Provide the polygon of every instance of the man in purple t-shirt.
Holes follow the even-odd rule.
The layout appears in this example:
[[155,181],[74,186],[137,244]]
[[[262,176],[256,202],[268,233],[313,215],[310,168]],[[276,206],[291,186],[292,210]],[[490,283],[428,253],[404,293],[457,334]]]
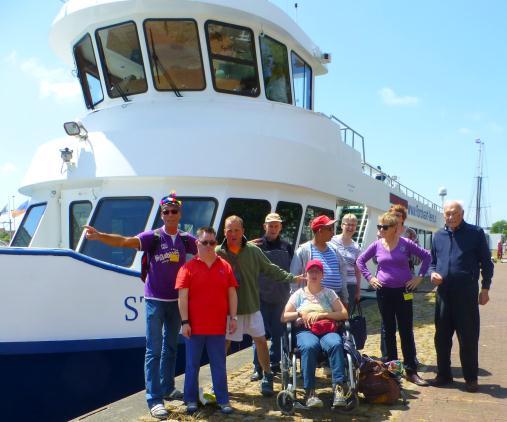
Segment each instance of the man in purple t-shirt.
[[91,226],[85,226],[87,240],[97,240],[112,247],[124,247],[147,251],[149,258],[149,267],[144,290],[146,313],[146,344],[145,367],[146,396],[151,415],[160,419],[168,418],[168,413],[164,406],[163,400],[182,399],[182,393],[176,389],[174,381],[176,364],[178,336],[181,324],[178,306],[178,293],[175,287],[176,275],[185,262],[187,253],[197,254],[196,238],[177,229],[181,216],[181,203],[173,192],[169,195],[160,200],[161,218],[164,224],[161,228],[140,233],[136,236],[130,237],[99,232]]

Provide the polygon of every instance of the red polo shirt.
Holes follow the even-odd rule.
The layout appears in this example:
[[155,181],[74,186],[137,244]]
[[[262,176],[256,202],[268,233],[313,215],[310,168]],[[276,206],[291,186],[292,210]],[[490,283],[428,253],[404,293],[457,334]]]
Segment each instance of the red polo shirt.
[[176,280],[175,289],[189,288],[188,303],[188,313],[192,334],[201,335],[224,335],[226,331],[226,321],[229,310],[228,291],[230,287],[239,287],[234,275],[231,266],[225,260],[218,256],[210,267],[197,256],[182,266],[179,271]]

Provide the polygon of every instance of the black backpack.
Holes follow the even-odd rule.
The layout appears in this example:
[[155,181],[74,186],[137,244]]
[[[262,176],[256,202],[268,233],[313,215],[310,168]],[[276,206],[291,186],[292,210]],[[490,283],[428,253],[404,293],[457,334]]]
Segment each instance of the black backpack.
[[[145,282],[148,274],[151,260],[151,257],[155,252],[160,242],[160,229],[156,229],[154,232],[154,240],[152,246],[150,250],[143,253],[141,260],[141,272],[140,277],[143,282]],[[182,239],[186,252],[189,249],[188,242],[189,241],[186,232],[179,232],[180,238]]]

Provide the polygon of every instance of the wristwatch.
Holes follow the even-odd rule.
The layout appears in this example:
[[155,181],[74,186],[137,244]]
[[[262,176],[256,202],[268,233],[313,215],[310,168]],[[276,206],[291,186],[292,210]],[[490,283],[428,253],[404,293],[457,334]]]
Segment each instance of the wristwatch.
[[181,325],[189,324],[189,320],[182,320],[181,323]]
[[231,319],[237,321],[238,321],[238,316],[236,315],[234,316],[232,316]]

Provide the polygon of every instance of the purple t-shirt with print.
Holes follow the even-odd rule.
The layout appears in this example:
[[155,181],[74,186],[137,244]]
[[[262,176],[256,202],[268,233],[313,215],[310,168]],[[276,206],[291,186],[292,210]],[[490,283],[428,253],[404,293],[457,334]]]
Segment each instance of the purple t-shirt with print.
[[[150,265],[146,280],[144,291],[144,295],[146,299],[173,300],[177,300],[178,296],[178,292],[175,288],[175,283],[177,274],[180,268],[186,261],[186,254],[197,254],[196,238],[188,233],[179,231],[175,238],[174,243],[171,236],[165,232],[163,227],[159,229],[160,239],[150,260]],[[140,240],[142,251],[151,251],[155,237],[154,230],[149,230],[136,235]],[[188,237],[186,243],[182,239],[183,235]]]

